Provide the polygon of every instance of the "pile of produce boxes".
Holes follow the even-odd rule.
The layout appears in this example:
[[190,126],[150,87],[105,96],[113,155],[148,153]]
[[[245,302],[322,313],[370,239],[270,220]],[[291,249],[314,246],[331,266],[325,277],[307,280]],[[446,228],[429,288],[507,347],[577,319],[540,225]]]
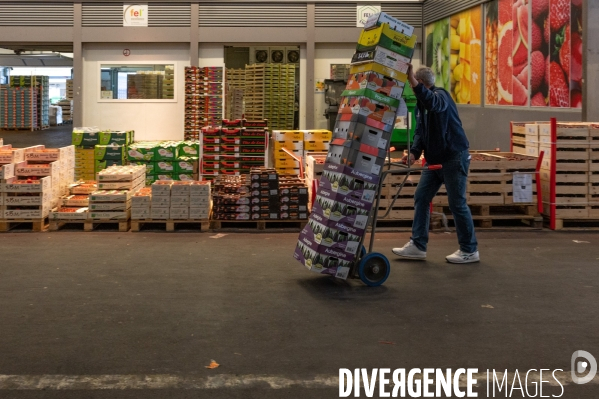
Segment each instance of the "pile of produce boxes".
[[89,218],[95,220],[128,220],[130,217],[131,197],[145,185],[145,166],[112,166],[98,173],[98,190],[90,194],[89,199]]
[[220,175],[226,175],[233,176],[247,174],[253,168],[265,165],[266,148],[268,135],[267,128],[268,121],[264,120],[257,121],[239,120],[223,120],[222,125],[216,127],[210,126],[202,128],[202,165],[201,170],[203,178],[211,180]]
[[74,150],[72,146],[56,149],[47,149],[43,146],[36,146],[23,149],[14,149],[9,145],[0,147],[0,208],[2,212],[0,219],[42,219],[48,216],[50,211],[58,202],[59,197],[66,191],[66,187],[73,181]]
[[132,197],[132,220],[208,220],[210,213],[210,182],[204,181],[155,181],[151,187],[143,188]]
[[75,145],[75,177],[79,180],[95,180],[96,173],[111,166],[121,166],[126,164],[128,147],[134,140],[134,131],[121,131],[101,130],[91,127],[73,128],[72,139],[72,144]]
[[279,176],[275,169],[255,168],[250,171],[249,175],[237,176],[219,176],[214,180],[213,205],[212,220],[299,220],[307,218],[308,191],[303,181],[294,176]]
[[417,38],[413,34],[414,28],[384,13],[378,13],[369,18],[360,36],[350,71],[350,78],[343,97],[319,186],[308,224],[301,232],[294,255],[296,259],[312,271],[328,274],[344,279],[348,277],[350,267],[360,249],[360,243],[367,227],[368,216],[373,205],[395,120],[396,113],[407,77],[406,73]]
[[274,130],[272,136],[273,141],[272,150],[272,154],[273,164],[278,173],[297,175],[300,173],[300,166],[298,161],[282,149],[288,150],[298,157],[305,157],[312,152],[320,152],[329,150],[329,144],[333,136],[331,131],[325,130]]
[[129,164],[134,165],[143,165],[146,169],[146,185],[150,185],[154,182],[160,180],[193,181],[198,179],[199,142],[191,140],[189,141],[151,141],[137,142],[129,146],[128,155],[127,154]]
[[205,126],[219,126],[222,120],[223,104],[223,67],[205,67],[201,68],[193,66],[185,67],[185,140],[198,140],[200,137],[200,129]]
[[64,221],[87,220],[89,216],[88,208],[89,206],[89,195],[97,190],[97,183],[94,181],[86,181],[80,180],[68,186],[68,194],[60,198],[59,206],[51,211],[49,216],[51,221]]

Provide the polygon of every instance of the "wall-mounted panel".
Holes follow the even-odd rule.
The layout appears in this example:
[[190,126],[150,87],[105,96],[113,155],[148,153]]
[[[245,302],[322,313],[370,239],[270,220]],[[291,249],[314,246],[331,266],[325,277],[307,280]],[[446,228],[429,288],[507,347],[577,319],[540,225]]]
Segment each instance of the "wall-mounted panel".
[[401,20],[406,23],[415,27],[421,27],[422,25],[423,10],[422,3],[405,3],[393,4],[381,3],[381,10],[386,13],[392,16]]
[[487,2],[489,0],[424,0],[423,7],[424,25],[428,24],[438,20],[452,15],[470,8],[476,5]]
[[317,3],[315,6],[315,26],[327,28],[330,27],[356,27],[357,15],[357,3],[342,3],[338,4],[324,3]]
[[307,5],[304,3],[230,3],[200,3],[199,8],[199,26],[202,27],[307,27]]
[[201,27],[199,30],[199,42],[204,43],[253,44],[266,43],[271,44],[280,43],[286,45],[290,45],[300,43],[305,43],[307,39],[307,28],[290,27],[288,28],[266,27],[264,28],[250,27],[244,29],[241,35],[238,30],[222,27]]
[[191,4],[163,3],[148,3],[148,26],[153,27],[189,27],[191,20]]
[[82,3],[82,27],[123,27],[123,3]]
[[54,3],[48,2],[30,3],[16,2],[4,3],[0,3],[0,26],[65,26],[72,27],[74,18],[73,3]]

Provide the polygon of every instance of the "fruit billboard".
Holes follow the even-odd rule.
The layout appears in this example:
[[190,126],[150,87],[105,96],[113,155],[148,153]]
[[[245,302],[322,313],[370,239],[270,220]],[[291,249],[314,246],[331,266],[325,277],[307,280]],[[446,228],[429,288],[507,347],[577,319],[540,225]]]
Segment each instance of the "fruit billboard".
[[496,0],[485,5],[485,103],[490,104],[539,107],[582,107],[581,85],[582,65],[582,0]]
[[481,80],[481,32],[482,8],[478,6],[428,25],[426,29],[426,38],[427,64],[436,74],[436,86],[445,88],[456,102],[462,104],[480,104]]

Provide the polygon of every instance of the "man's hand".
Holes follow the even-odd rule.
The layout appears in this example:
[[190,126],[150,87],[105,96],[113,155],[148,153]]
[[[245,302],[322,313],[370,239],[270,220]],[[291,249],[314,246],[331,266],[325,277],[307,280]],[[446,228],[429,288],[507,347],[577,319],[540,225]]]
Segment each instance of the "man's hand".
[[408,63],[408,71],[407,69],[408,80],[411,86],[412,87],[416,87],[418,84],[419,83],[415,77],[413,67],[414,66],[410,63]]
[[416,160],[413,154],[409,153],[409,154],[404,156],[401,161],[404,165],[405,163],[407,166],[409,161],[409,165],[413,165],[416,161]]

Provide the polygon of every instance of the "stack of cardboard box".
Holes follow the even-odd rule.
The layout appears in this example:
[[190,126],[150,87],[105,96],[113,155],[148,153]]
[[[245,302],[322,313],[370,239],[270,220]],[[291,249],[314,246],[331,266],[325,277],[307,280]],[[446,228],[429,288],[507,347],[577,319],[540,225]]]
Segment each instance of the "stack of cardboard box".
[[312,271],[328,274],[344,279],[348,277],[350,268],[360,249],[360,243],[367,227],[368,217],[374,202],[391,135],[400,98],[407,78],[406,74],[416,40],[412,27],[384,13],[378,13],[369,18],[360,36],[350,72],[350,77],[340,106],[332,141],[330,145],[309,223],[301,232],[294,257]]

